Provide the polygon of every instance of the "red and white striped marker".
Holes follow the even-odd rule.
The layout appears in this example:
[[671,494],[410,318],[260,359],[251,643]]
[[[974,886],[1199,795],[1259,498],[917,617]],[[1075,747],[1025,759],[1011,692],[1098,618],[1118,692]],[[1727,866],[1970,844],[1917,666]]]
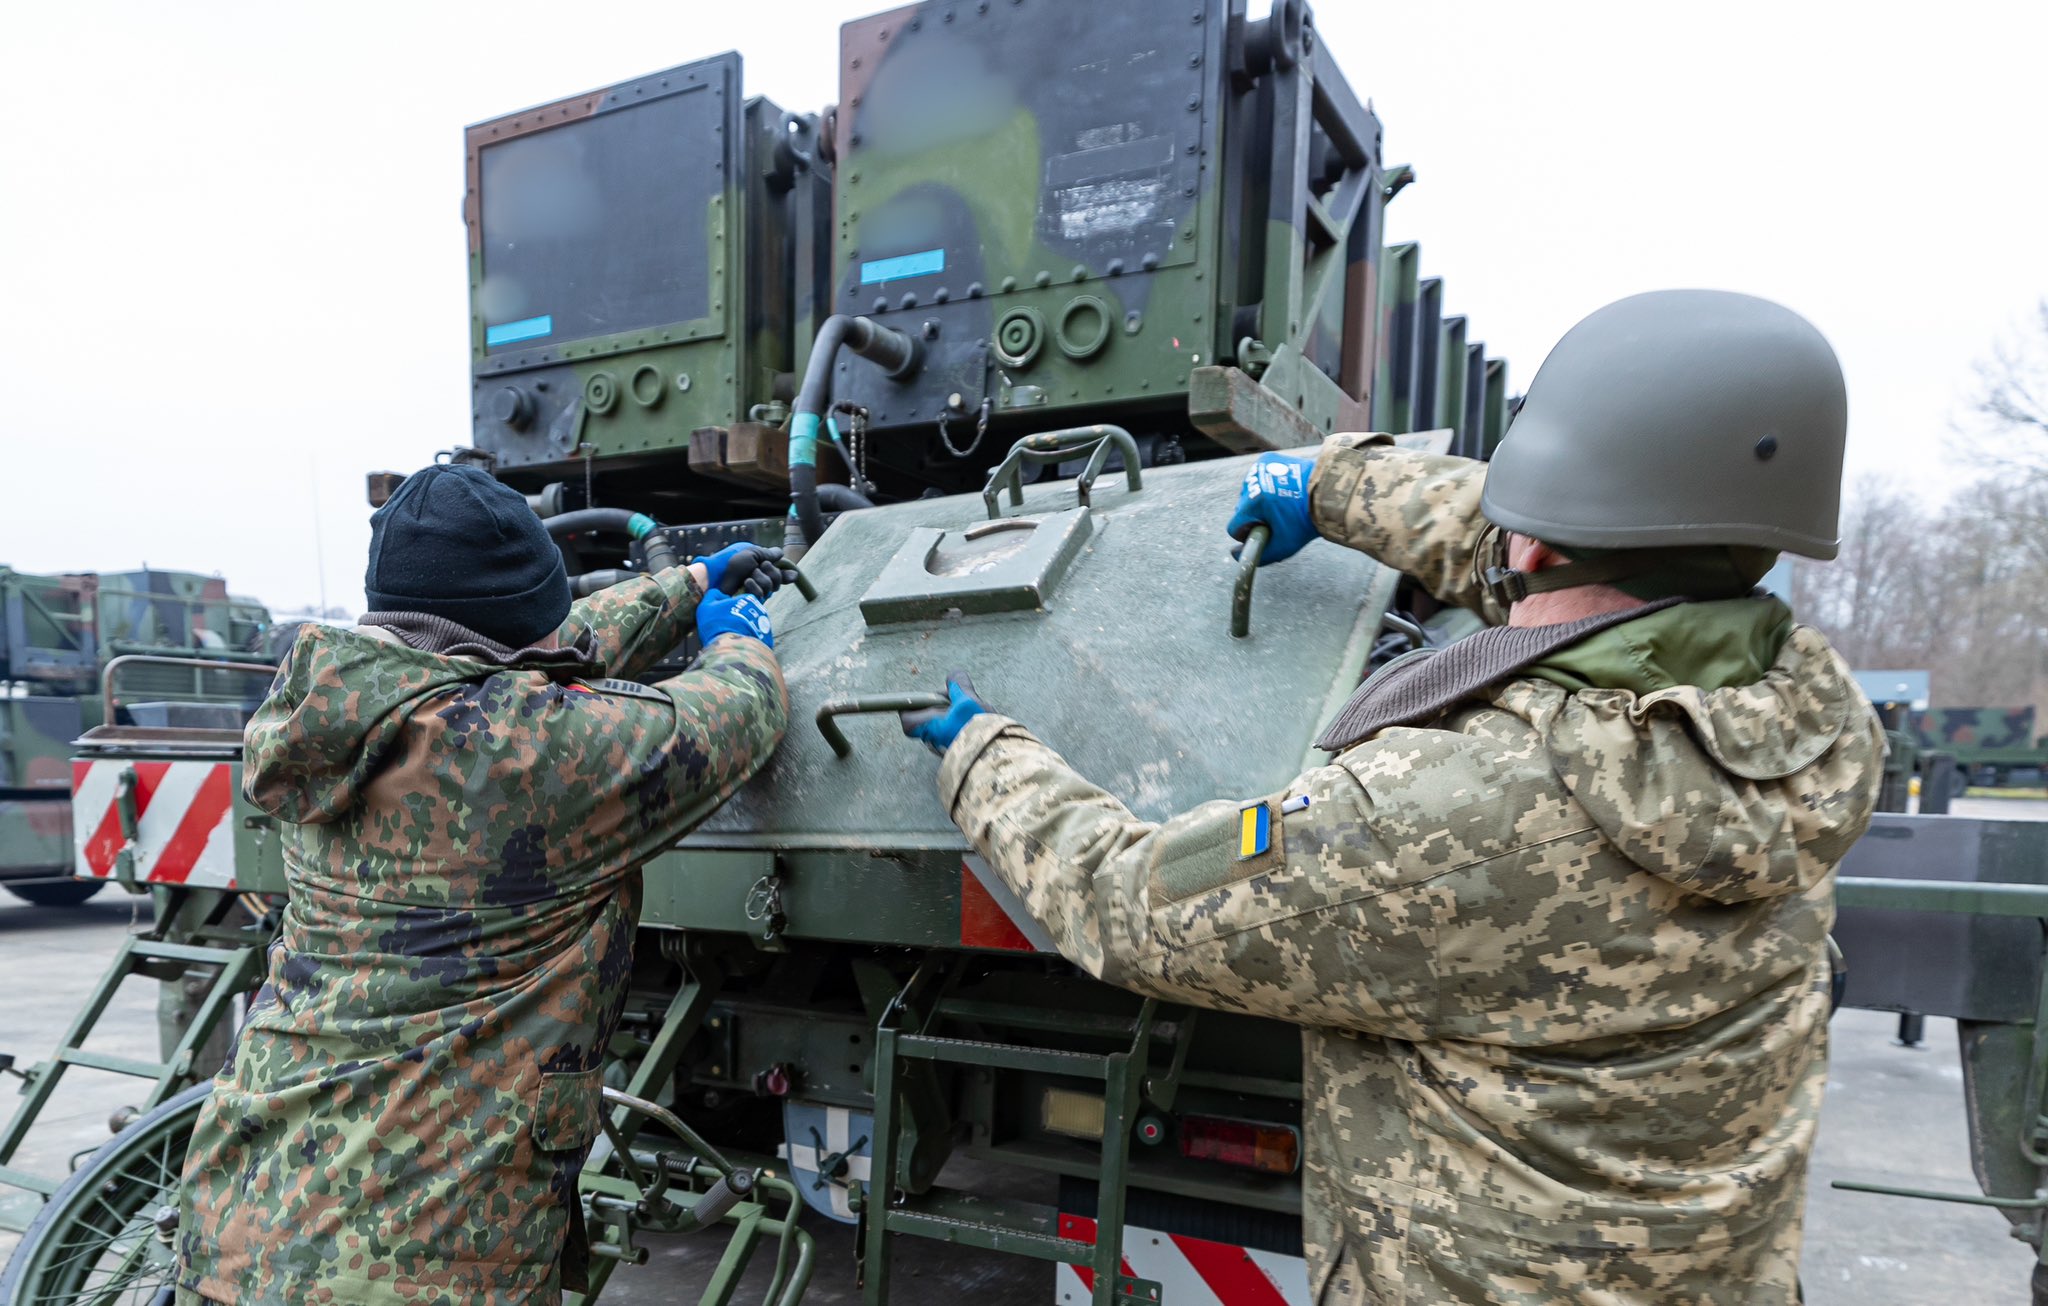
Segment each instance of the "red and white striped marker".
[[[232,816],[232,764],[225,762],[197,761],[154,762],[114,759],[72,762],[74,874],[83,878],[113,879],[116,857],[125,849],[131,852],[135,878],[141,882],[235,889]],[[123,772],[133,770],[133,800],[138,835],[131,846],[123,835],[117,794]]]
[[[1303,1258],[1125,1225],[1121,1273],[1160,1284],[1164,1306],[1310,1306],[1306,1264]],[[1094,1288],[1094,1273],[1088,1268],[1059,1263],[1055,1268],[1055,1301],[1058,1306],[1087,1306]],[[1091,1218],[1061,1213],[1058,1223],[1060,1237],[1094,1244],[1098,1222]]]

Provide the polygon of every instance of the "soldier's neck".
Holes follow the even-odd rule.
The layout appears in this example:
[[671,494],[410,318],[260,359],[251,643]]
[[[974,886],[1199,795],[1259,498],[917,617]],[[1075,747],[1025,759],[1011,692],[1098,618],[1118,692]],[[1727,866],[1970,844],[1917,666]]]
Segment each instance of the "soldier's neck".
[[1644,606],[1646,602],[1609,585],[1580,586],[1532,595],[1517,602],[1510,609],[1508,624],[1514,627],[1532,627],[1559,624]]

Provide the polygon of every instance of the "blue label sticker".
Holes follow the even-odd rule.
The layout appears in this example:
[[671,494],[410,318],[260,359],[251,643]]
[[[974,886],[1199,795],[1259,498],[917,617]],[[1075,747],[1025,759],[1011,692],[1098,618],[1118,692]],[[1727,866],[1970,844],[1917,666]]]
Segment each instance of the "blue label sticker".
[[545,337],[552,334],[552,315],[543,315],[486,327],[486,346],[492,347]]
[[869,285],[941,272],[945,269],[946,257],[944,249],[934,249],[890,258],[864,262],[861,266],[861,285]]

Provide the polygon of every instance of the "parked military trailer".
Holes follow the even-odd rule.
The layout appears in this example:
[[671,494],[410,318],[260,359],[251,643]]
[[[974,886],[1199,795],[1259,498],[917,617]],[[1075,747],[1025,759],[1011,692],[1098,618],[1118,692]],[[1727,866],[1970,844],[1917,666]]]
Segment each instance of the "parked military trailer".
[[2036,713],[2032,706],[2012,708],[1980,707],[1937,708],[1916,713],[1911,721],[1919,748],[1949,753],[1972,784],[1994,788],[2012,781],[2037,782],[2048,773],[2048,739],[2036,736]]
[[[210,705],[246,706],[251,691],[247,678],[178,665],[168,659],[264,660],[271,619],[260,603],[230,595],[225,580],[196,573],[145,569],[131,572],[36,575],[0,566],[0,886],[31,902],[55,906],[83,902],[101,885],[73,879],[72,744],[87,730],[113,719],[168,726],[177,715]],[[159,660],[127,666],[118,681],[119,702],[110,717],[100,681],[109,661],[126,655],[146,655]]]

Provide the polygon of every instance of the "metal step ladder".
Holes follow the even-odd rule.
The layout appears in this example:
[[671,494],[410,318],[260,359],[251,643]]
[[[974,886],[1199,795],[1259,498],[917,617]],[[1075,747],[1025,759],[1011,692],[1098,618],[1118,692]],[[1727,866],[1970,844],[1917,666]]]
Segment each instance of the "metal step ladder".
[[[188,891],[195,900],[177,905],[151,933],[126,937],[89,998],[73,1019],[52,1056],[24,1071],[14,1069],[14,1056],[0,1053],[0,1071],[20,1076],[24,1101],[0,1131],[0,1185],[24,1189],[46,1199],[63,1183],[65,1176],[46,1177],[9,1164],[69,1070],[75,1067],[126,1075],[153,1082],[133,1109],[137,1114],[149,1111],[213,1070],[195,1065],[198,1053],[231,1010],[234,997],[252,987],[259,977],[271,931],[260,925],[238,928],[219,924],[235,904],[234,894],[224,891]],[[138,975],[174,982],[194,965],[216,967],[212,980],[168,1059],[159,1062],[92,1051],[84,1046],[124,979]],[[0,1228],[20,1232],[36,1212],[32,1205],[25,1214],[15,1209],[0,1210]]]
[[[1091,1306],[1159,1306],[1161,1285],[1122,1274],[1122,1243],[1131,1132],[1146,1085],[1149,1050],[1160,1009],[1150,998],[1118,1033],[1128,1037],[1121,1049],[1101,1054],[939,1036],[931,1032],[955,1013],[945,1000],[934,1001],[920,1014],[923,992],[937,983],[933,969],[921,968],[884,1012],[876,1031],[874,1123],[871,1176],[866,1191],[856,1192],[860,1225],[857,1235],[864,1306],[881,1306],[889,1300],[891,1235],[922,1237],[1075,1266],[1092,1282]],[[1103,1086],[1104,1113],[1094,1243],[1060,1236],[1058,1208],[1038,1203],[993,1200],[936,1188],[915,1195],[894,1192],[901,1156],[906,1083],[918,1067],[942,1064],[1039,1073],[1099,1081]]]

